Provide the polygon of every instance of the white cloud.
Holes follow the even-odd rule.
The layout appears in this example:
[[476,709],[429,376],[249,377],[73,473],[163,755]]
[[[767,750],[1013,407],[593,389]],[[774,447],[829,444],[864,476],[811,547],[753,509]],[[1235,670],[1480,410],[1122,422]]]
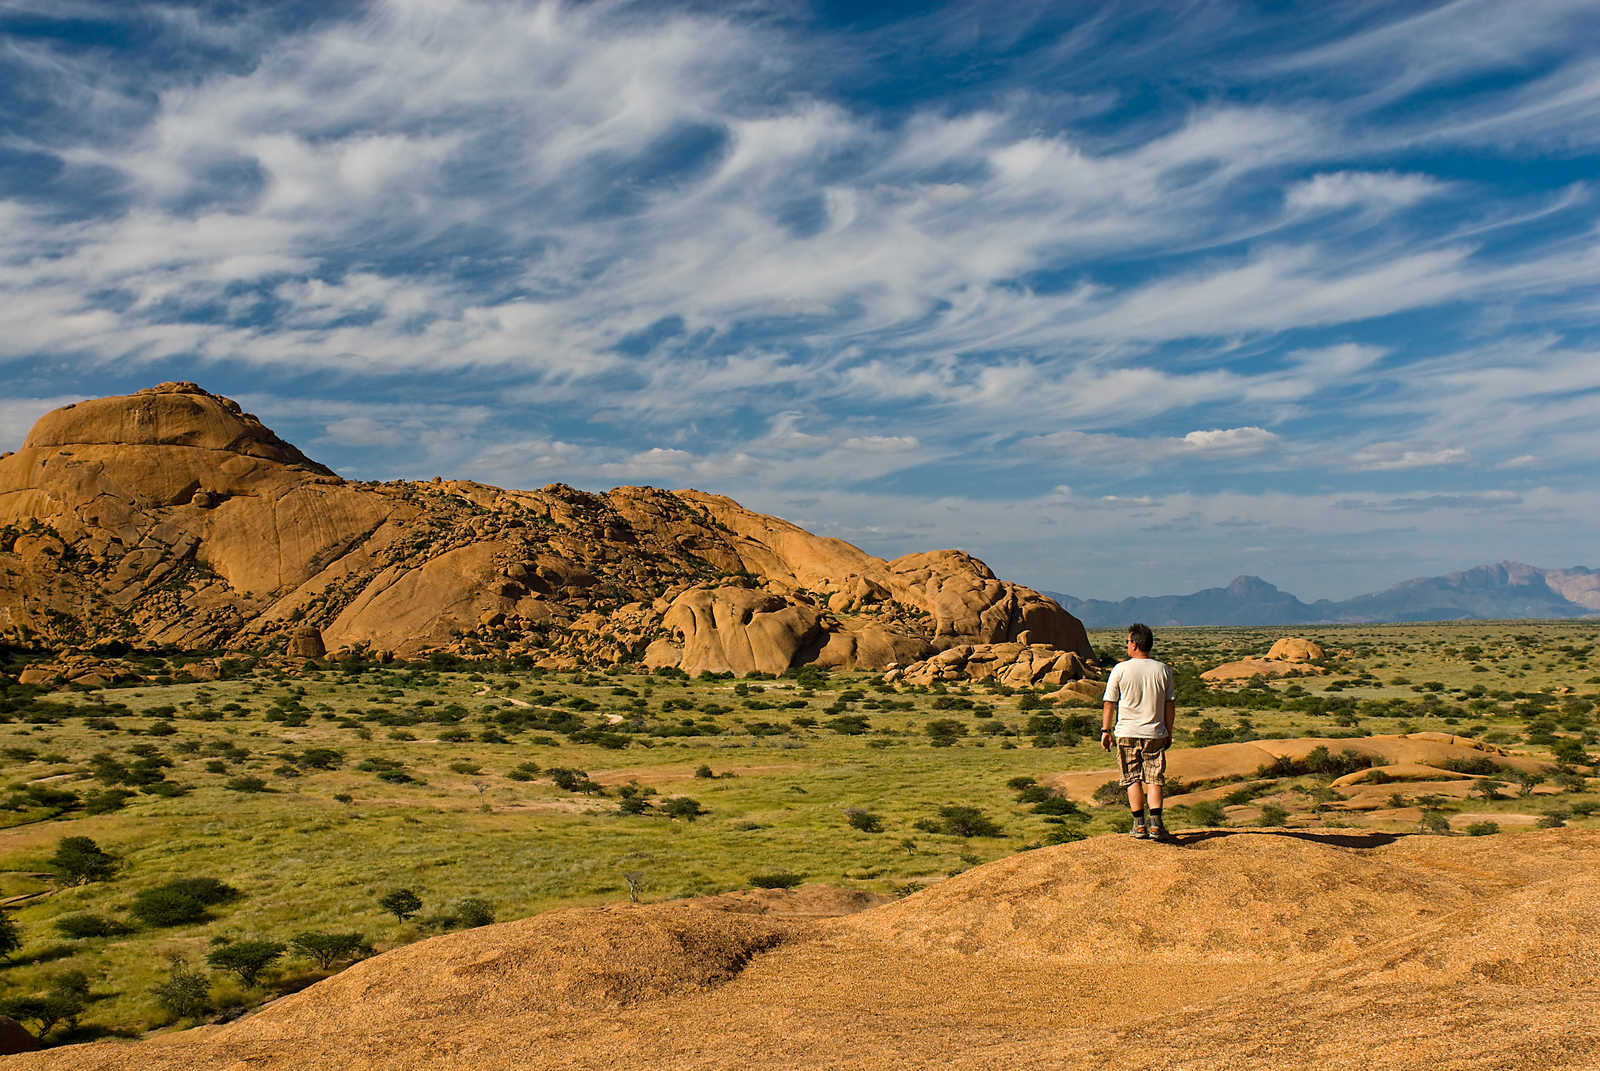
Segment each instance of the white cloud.
[[1230,457],[1256,454],[1274,447],[1278,442],[1278,436],[1272,432],[1256,426],[1245,426],[1228,429],[1212,429],[1191,431],[1182,437],[1182,444],[1192,452],[1215,457],[1226,456]]
[[1429,447],[1400,442],[1381,442],[1371,444],[1355,452],[1349,460],[1353,468],[1370,471],[1381,471],[1456,465],[1465,463],[1470,456],[1465,449],[1457,447]]
[[1439,194],[1448,188],[1445,184],[1424,175],[1389,172],[1367,172],[1342,171],[1318,174],[1291,187],[1284,196],[1289,209],[1301,212],[1329,211],[1352,207],[1406,207]]

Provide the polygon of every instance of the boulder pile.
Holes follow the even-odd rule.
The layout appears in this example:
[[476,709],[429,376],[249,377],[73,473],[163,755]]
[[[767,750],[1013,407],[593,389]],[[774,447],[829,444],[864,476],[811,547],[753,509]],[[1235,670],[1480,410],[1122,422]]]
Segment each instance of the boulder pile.
[[1033,644],[1026,635],[1022,642],[1011,642],[956,645],[908,666],[893,668],[884,675],[884,680],[917,684],[962,680],[995,680],[1013,687],[1061,686],[1097,675],[1097,670],[1076,651],[1064,651],[1046,644]]

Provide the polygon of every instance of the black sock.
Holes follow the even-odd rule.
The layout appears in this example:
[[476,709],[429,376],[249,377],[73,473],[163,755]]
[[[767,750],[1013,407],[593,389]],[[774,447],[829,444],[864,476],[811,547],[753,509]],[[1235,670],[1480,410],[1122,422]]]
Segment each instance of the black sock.
[[1135,808],[1130,806],[1131,813],[1135,823],[1143,823],[1145,820],[1143,807]]
[[1149,809],[1150,819],[1152,824],[1159,825],[1163,825],[1162,811],[1162,807],[1154,806]]

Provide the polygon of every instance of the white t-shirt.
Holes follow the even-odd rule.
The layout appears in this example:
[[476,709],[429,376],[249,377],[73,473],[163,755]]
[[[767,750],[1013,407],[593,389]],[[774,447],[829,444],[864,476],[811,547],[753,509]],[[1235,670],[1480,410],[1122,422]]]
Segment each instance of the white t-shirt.
[[1172,670],[1165,664],[1152,658],[1131,658],[1114,666],[1109,674],[1103,700],[1119,704],[1113,735],[1118,738],[1155,739],[1166,737],[1165,718],[1165,703],[1175,700],[1175,680]]

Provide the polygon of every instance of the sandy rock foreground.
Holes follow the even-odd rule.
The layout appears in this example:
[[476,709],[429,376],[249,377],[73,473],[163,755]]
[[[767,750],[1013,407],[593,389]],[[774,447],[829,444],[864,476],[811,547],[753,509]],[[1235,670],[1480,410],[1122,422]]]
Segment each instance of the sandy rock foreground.
[[6,1069],[174,1069],[871,1068],[1595,1068],[1600,1060],[1600,835],[1568,830],[1478,838],[1230,830],[1187,833],[1171,847],[1108,837],[1020,854],[967,872],[915,895],[840,918],[790,917],[736,897],[565,911],[433,939],[376,957],[236,1023],[135,1043],[102,1043],[10,1058]]

